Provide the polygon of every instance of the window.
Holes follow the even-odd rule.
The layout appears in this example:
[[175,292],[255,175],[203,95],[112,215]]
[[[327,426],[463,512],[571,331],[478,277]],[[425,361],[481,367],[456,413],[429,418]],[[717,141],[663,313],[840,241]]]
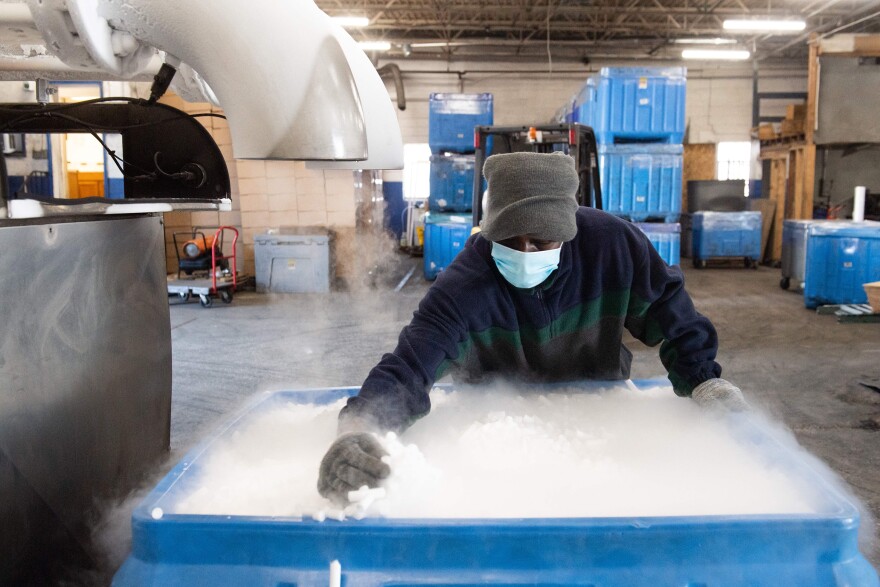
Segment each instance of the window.
[[424,143],[404,144],[403,194],[404,200],[427,200],[430,193],[430,165],[431,151],[428,144]]
[[738,141],[736,142],[719,142],[716,149],[717,179],[722,180],[726,180],[739,179],[746,180],[746,197],[748,194],[748,181],[750,177],[750,173],[751,163],[750,162],[752,145],[750,141]]

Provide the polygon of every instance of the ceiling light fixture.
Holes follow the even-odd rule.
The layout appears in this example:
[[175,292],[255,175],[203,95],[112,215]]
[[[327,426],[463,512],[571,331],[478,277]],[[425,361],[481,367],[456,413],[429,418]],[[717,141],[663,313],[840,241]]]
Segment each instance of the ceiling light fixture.
[[364,51],[386,51],[390,50],[391,46],[390,42],[382,41],[362,41],[358,43],[360,48]]
[[713,50],[707,49],[703,50],[697,49],[687,49],[682,51],[681,55],[683,59],[701,60],[727,60],[736,61],[747,60],[750,56],[750,52],[746,50]]
[[678,38],[673,40],[673,43],[678,44],[689,44],[712,45],[719,45],[734,44],[738,41],[734,39],[716,38]]
[[756,31],[763,32],[796,32],[803,31],[806,26],[805,21],[795,20],[741,20],[733,19],[723,21],[723,29],[731,31],[737,31],[752,32]]
[[361,28],[369,25],[369,20],[367,17],[359,16],[335,16],[330,18],[334,23],[346,28]]

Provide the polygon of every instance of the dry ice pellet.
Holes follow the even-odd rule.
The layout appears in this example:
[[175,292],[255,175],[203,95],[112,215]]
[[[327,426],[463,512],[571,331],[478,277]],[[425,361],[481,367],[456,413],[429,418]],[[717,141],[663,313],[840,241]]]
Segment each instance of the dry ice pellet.
[[599,392],[524,393],[501,389],[432,392],[432,412],[399,437],[389,433],[381,438],[393,473],[381,489],[356,493],[353,505],[341,512],[316,492],[316,480],[320,459],[335,437],[336,419],[343,401],[328,405],[288,404],[251,418],[246,425],[217,441],[199,460],[200,472],[188,496],[176,505],[175,513],[307,517],[319,520],[381,516],[395,518],[529,518],[769,514],[814,512],[810,489],[802,487],[747,443],[737,441],[724,419],[701,411],[694,402],[674,396],[670,388],[634,389],[623,385]]

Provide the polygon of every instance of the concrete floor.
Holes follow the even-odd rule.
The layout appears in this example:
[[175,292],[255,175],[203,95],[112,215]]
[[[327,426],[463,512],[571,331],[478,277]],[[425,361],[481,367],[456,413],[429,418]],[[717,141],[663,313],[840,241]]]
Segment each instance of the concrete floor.
[[[880,324],[838,324],[832,316],[819,316],[804,308],[801,296],[779,289],[779,270],[762,267],[757,271],[734,268],[695,270],[685,265],[687,287],[700,311],[711,319],[719,332],[723,376],[741,387],[752,404],[785,423],[805,447],[823,459],[847,481],[875,518],[880,518],[880,394],[858,383],[866,379],[880,380]],[[161,474],[181,458],[184,451],[251,395],[259,391],[324,386],[358,385],[383,353],[394,348],[398,334],[429,285],[418,270],[398,293],[390,287],[324,295],[263,295],[241,292],[232,304],[203,309],[196,303],[171,306],[173,352],[172,456]],[[631,340],[634,355],[633,378],[665,375],[655,350]],[[880,568],[880,549],[874,522],[866,515],[863,551],[875,566]],[[417,259],[405,259],[386,280],[392,287]]]

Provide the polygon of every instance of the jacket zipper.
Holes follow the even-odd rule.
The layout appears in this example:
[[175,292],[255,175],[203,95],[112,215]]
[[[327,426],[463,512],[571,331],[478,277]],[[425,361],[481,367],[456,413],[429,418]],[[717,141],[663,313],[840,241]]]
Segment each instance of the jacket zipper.
[[537,297],[540,303],[548,322],[549,329],[549,333],[551,337],[555,335],[553,331],[553,323],[549,308],[544,298],[542,290],[538,287],[536,290]]

